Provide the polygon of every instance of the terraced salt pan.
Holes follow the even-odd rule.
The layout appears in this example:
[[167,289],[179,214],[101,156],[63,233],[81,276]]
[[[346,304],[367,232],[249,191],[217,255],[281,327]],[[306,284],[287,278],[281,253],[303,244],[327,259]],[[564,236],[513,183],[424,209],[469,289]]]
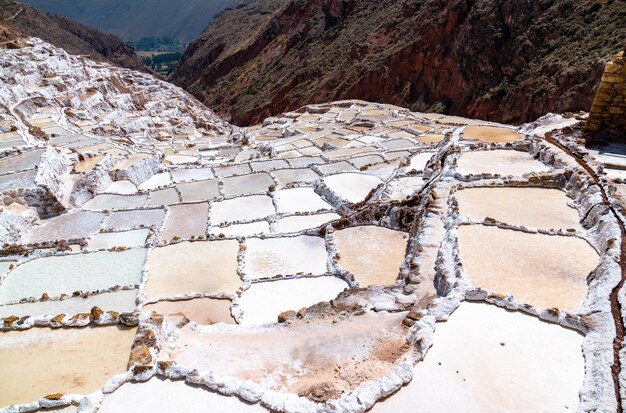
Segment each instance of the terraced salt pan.
[[383,182],[377,177],[364,174],[354,173],[342,173],[324,178],[325,184],[339,197],[353,203],[357,203],[365,200],[369,193]]
[[118,252],[112,252],[106,251],[39,258],[20,265],[10,272],[0,286],[0,304],[6,304],[15,300],[32,297],[39,298],[46,292],[51,298],[63,294],[71,294],[76,291],[92,291],[111,288],[117,285],[122,286],[137,285],[141,280],[141,274],[146,255],[146,249],[139,248]]
[[237,273],[237,254],[239,250],[239,242],[232,240],[221,241],[183,242],[153,249],[150,253],[147,260],[148,280],[145,286],[144,294],[149,297],[168,297],[188,293],[222,293],[233,294],[238,290],[242,283]]
[[133,155],[132,155],[118,163],[111,169],[114,170],[119,170],[126,169],[138,163],[152,155],[145,153],[138,153]]
[[517,312],[511,312],[486,304],[463,303],[446,322],[437,323],[433,345],[426,355],[425,360],[415,366],[412,381],[395,394],[374,406],[372,413],[411,412],[429,413],[450,412],[483,413],[574,412],[579,404],[578,393],[583,384],[584,364],[581,348],[583,337],[578,333]]
[[28,242],[35,243],[58,240],[65,240],[85,238],[98,231],[100,225],[104,218],[104,214],[98,212],[80,211],[65,214],[49,219],[40,221],[39,225],[35,225],[32,227],[28,237]]
[[163,173],[159,173],[152,176],[148,179],[139,185],[139,189],[144,190],[151,190],[155,189],[159,187],[166,186],[170,185],[172,181],[169,173],[165,172]]
[[486,188],[468,188],[455,192],[459,205],[460,214],[475,220],[481,221],[488,217],[493,218],[501,222],[513,225],[549,229],[565,229],[572,228],[582,230],[579,220],[577,210],[568,206],[566,202],[571,202],[564,192],[557,189],[538,188],[506,187]]
[[361,287],[366,287],[370,285],[394,285],[398,276],[400,269],[405,257],[408,238],[407,233],[374,226],[360,226],[336,231],[332,234],[340,257],[338,263],[343,268],[353,274]]
[[24,303],[0,306],[0,317],[16,316],[18,317],[27,316],[50,315],[66,314],[70,316],[81,313],[88,313],[95,305],[104,311],[129,312],[134,311],[137,291],[133,289],[93,295],[86,298],[78,297],[74,297],[59,301],[41,301],[30,303]]
[[66,394],[89,394],[99,389],[113,375],[126,371],[131,347],[134,339],[135,328],[110,327],[58,329],[37,328],[21,331],[1,332],[0,349],[0,365],[6,366],[0,370],[0,407],[12,404],[21,404],[35,401],[46,395],[57,393]]
[[334,213],[323,213],[325,214],[309,215],[299,215],[287,217],[280,219],[278,223],[278,232],[285,233],[298,232],[309,229],[316,228],[327,223],[341,218],[341,216]]
[[587,293],[587,276],[599,263],[598,255],[592,247],[584,240],[574,237],[541,235],[480,225],[464,225],[459,228],[458,236],[460,256],[466,276],[472,284],[494,293],[514,295],[519,301],[540,308],[557,308],[567,310],[575,310],[581,306]]
[[84,173],[89,172],[95,167],[97,163],[101,161],[106,156],[94,156],[96,157],[87,158],[83,160],[79,161],[79,163],[74,167],[74,171],[77,173]]
[[415,170],[418,171],[422,171],[425,169],[428,162],[433,156],[435,152],[422,152],[417,154],[410,158],[409,165],[404,169],[407,171]]
[[116,181],[111,183],[103,192],[105,193],[127,195],[134,195],[137,191],[137,187],[131,182],[127,180]]
[[324,238],[311,236],[299,236],[295,237],[289,237],[261,239],[255,238],[248,239],[246,243],[245,262],[244,272],[248,278],[256,279],[278,275],[294,275],[299,273],[312,274],[324,274],[327,270],[326,263],[327,255]]
[[175,165],[191,164],[197,162],[198,158],[197,156],[186,155],[172,154],[173,155],[168,155],[165,157],[165,161]]
[[183,202],[193,202],[207,200],[220,197],[220,194],[218,190],[218,182],[215,180],[207,180],[205,181],[201,181],[177,184],[177,187],[181,194]]
[[272,215],[276,212],[271,197],[264,195],[252,195],[254,196],[241,197],[212,203],[210,214],[210,221],[213,226],[217,226],[224,223],[260,219]]
[[95,250],[103,248],[106,249],[122,246],[128,248],[145,246],[146,240],[150,232],[149,229],[138,229],[129,231],[101,233],[95,235],[88,241],[87,248]]
[[214,174],[210,168],[189,168],[187,169],[179,169],[171,172],[172,178],[175,183],[186,182],[197,180],[205,180],[215,178]]
[[0,176],[0,192],[11,190],[17,190],[21,188],[29,189],[38,187],[37,186],[34,181],[37,174],[37,170],[31,170],[22,172]]
[[283,160],[271,160],[267,161],[262,161],[254,162],[250,163],[250,166],[254,172],[263,171],[270,171],[275,169],[288,168],[289,164]]
[[125,230],[140,227],[150,227],[156,229],[160,228],[165,216],[165,210],[161,208],[156,208],[154,209],[144,209],[124,211],[118,211],[112,212],[105,222],[104,227],[105,229],[114,230]]
[[402,201],[409,197],[422,188],[424,184],[424,180],[420,177],[412,176],[404,177],[398,178],[389,183],[388,187],[389,195],[389,199],[392,200]]
[[322,174],[326,175],[347,172],[356,172],[359,170],[351,164],[345,161],[337,162],[319,165],[317,167]]
[[471,126],[467,126],[463,131],[463,138],[471,140],[477,140],[489,143],[510,143],[524,139],[524,136],[515,130],[509,128],[490,126],[473,125]]
[[313,183],[319,179],[320,179],[320,176],[312,170],[308,168],[303,169],[291,169],[275,170],[270,173],[274,178],[278,185],[284,187],[289,184],[296,182]]
[[177,204],[181,202],[179,198],[178,192],[173,188],[165,188],[167,189],[152,191],[150,195],[150,201],[148,206],[152,206],[156,207],[160,206]]
[[239,323],[243,325],[256,325],[277,322],[277,318],[280,313],[287,310],[297,311],[304,307],[308,307],[322,301],[329,301],[336,298],[338,294],[350,286],[344,281],[331,275],[311,278],[303,278],[255,283],[243,293],[239,301],[240,308],[243,312],[243,317]]
[[138,195],[131,195],[99,194],[82,205],[82,208],[88,210],[122,209],[131,209],[143,207],[146,204],[148,196],[144,194]]
[[152,311],[164,315],[169,315],[178,313],[182,313],[191,321],[201,324],[209,325],[221,322],[231,324],[235,323],[230,311],[231,301],[224,299],[197,298],[191,300],[163,301],[143,306],[142,312],[148,312]]
[[208,390],[187,384],[183,381],[170,381],[153,378],[146,382],[138,383],[126,383],[114,392],[106,396],[98,413],[119,413],[127,410],[130,405],[134,413],[174,412],[199,413],[205,413],[209,409],[215,412],[244,413],[259,413],[268,412],[258,404],[254,405],[246,403],[235,397],[227,397]]
[[189,239],[192,237],[205,236],[208,218],[208,203],[202,203],[178,205],[170,206],[164,229],[159,240],[171,241],[176,236],[182,239]]
[[325,209],[327,210],[332,209],[332,206],[326,202],[311,188],[304,187],[302,188],[295,188],[280,190],[275,193],[275,197],[277,205],[277,212],[282,213],[313,212]]
[[216,236],[236,237],[258,235],[270,233],[270,227],[268,222],[264,220],[245,224],[237,224],[221,227],[211,227],[209,233]]
[[268,173],[254,173],[252,174],[223,178],[224,183],[223,192],[226,197],[231,197],[268,191],[270,187],[274,185],[274,182]]
[[34,168],[39,162],[41,157],[46,150],[33,150],[21,154],[5,158],[0,161],[0,174],[5,174],[10,172],[14,172]]
[[246,174],[251,172],[251,167],[247,164],[242,164],[227,166],[214,167],[215,176],[219,177],[225,177],[235,175]]
[[533,172],[548,172],[550,168],[538,160],[534,159],[529,153],[511,150],[488,150],[486,151],[464,152],[460,158],[456,170],[460,175],[479,174],[485,173],[498,174],[504,176],[519,176]]
[[229,329],[217,329],[213,327],[193,328],[188,325],[180,329],[176,337],[165,343],[159,359],[174,361],[178,366],[194,368],[203,374],[211,371],[220,376],[234,376],[242,380],[250,380],[272,390],[293,392],[299,394],[309,394],[314,386],[320,386],[323,382],[336,397],[352,389],[358,384],[353,378],[358,377],[364,380],[376,379],[388,371],[404,343],[405,332],[401,324],[406,313],[393,313],[379,312],[344,318],[317,319],[312,322],[305,320],[295,320],[287,327],[275,325],[255,328],[235,326]]

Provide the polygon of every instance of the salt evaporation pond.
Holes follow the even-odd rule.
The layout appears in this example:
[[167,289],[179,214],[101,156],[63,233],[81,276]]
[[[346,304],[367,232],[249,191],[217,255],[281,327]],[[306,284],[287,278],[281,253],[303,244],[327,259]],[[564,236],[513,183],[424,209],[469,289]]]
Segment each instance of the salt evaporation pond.
[[269,277],[277,275],[294,275],[299,273],[320,275],[326,273],[327,269],[326,264],[327,254],[324,239],[320,237],[308,236],[298,236],[296,237],[270,238],[266,239],[251,238],[246,241],[245,264],[244,271],[247,277],[255,279]]
[[333,207],[316,194],[313,188],[293,188],[278,191],[275,193],[275,197],[277,205],[277,212],[281,213],[314,212],[320,210],[329,210]]
[[488,150],[486,151],[464,152],[459,159],[456,171],[462,175],[490,173],[505,176],[519,176],[534,172],[548,172],[550,168],[538,160],[534,159],[529,153],[511,150]]
[[259,405],[253,405],[243,402],[239,398],[224,396],[206,389],[187,384],[183,381],[170,381],[153,378],[146,382],[138,383],[126,383],[114,392],[106,396],[98,413],[119,413],[127,410],[130,405],[134,413],[176,412],[195,413],[204,413],[209,409],[215,412],[242,413],[267,413],[267,410]]
[[165,226],[159,240],[170,241],[175,237],[182,239],[189,239],[193,237],[205,236],[208,219],[208,202],[201,203],[177,205],[169,207],[169,211],[166,219]]
[[524,139],[525,136],[513,129],[503,127],[476,125],[464,127],[463,134],[463,138],[471,140],[477,140],[489,143],[510,143]]
[[92,239],[88,241],[87,248],[92,250],[101,249],[106,249],[123,246],[128,248],[144,246],[147,238],[150,232],[149,229],[138,229],[136,230],[117,232],[99,233],[92,237]]
[[126,371],[136,328],[109,327],[56,329],[42,328],[34,328],[23,331],[0,332],[0,365],[12,368],[0,368],[0,406],[31,402],[47,395],[56,393],[67,394],[89,394],[99,389],[114,375]]
[[142,269],[146,256],[146,249],[138,248],[119,252],[100,251],[87,254],[83,253],[34,259],[18,266],[7,275],[0,289],[0,303],[6,304],[19,299],[32,297],[39,298],[45,292],[51,297],[67,294],[71,295],[75,291],[90,291],[108,289],[117,285],[122,286],[127,286],[139,284],[141,280]]
[[338,214],[332,213],[323,213],[325,214],[309,215],[301,215],[286,217],[279,220],[278,227],[279,232],[286,233],[297,232],[313,228],[316,228],[327,223],[341,218]]
[[577,237],[534,234],[482,225],[464,225],[459,228],[458,236],[460,256],[466,276],[472,285],[483,288],[493,293],[514,295],[520,302],[540,308],[557,308],[567,310],[576,310],[582,304],[587,292],[587,277],[599,263],[599,258],[595,250],[585,241]]
[[196,299],[171,301],[161,301],[143,306],[142,312],[148,312],[152,311],[164,315],[169,315],[178,313],[182,313],[191,321],[201,324],[209,325],[222,322],[231,324],[235,323],[230,311],[231,301],[225,299],[197,298]]
[[255,325],[276,322],[279,314],[284,311],[289,310],[297,311],[304,307],[308,307],[322,301],[329,301],[337,297],[340,292],[349,287],[345,281],[332,276],[321,276],[323,277],[302,278],[255,283],[243,293],[239,301],[240,308],[243,312],[242,325]]
[[486,187],[482,188],[468,188],[455,192],[459,205],[460,214],[473,220],[482,221],[488,217],[511,225],[550,229],[583,229],[579,223],[577,210],[568,206],[566,202],[571,201],[564,192],[557,189],[522,187]]
[[211,227],[209,234],[217,236],[234,237],[251,236],[253,235],[270,234],[270,227],[268,222],[264,220],[261,221],[243,224],[237,224],[221,227]]
[[458,412],[471,413],[498,413],[559,412],[564,413],[576,411],[579,401],[578,393],[583,383],[584,362],[581,350],[583,336],[576,332],[553,324],[549,324],[527,315],[484,304],[462,303],[446,322],[437,323],[433,344],[423,360],[415,366],[412,381],[392,396],[373,406],[372,413],[416,412],[423,413]]
[[255,173],[253,174],[223,178],[224,183],[223,192],[226,197],[231,197],[268,191],[270,187],[274,185],[274,182],[268,173]]
[[408,238],[408,233],[396,231],[381,227],[371,226],[360,226],[340,230],[333,232],[333,238],[340,256],[338,263],[341,267],[353,274],[361,287],[372,285],[394,285],[405,257]]
[[135,302],[137,294],[137,289],[129,289],[92,295],[85,298],[81,297],[73,297],[62,300],[51,300],[22,303],[10,305],[0,305],[0,317],[4,317],[15,316],[19,317],[28,316],[51,315],[65,314],[69,316],[82,313],[88,313],[95,305],[104,311],[131,312],[135,310]]
[[169,297],[193,292],[200,293],[221,293],[234,294],[242,283],[237,273],[237,255],[239,248],[239,242],[230,240],[222,241],[207,241],[183,242],[153,249],[150,253],[147,260],[148,280],[146,284],[144,294],[149,297]]
[[382,181],[377,177],[364,174],[354,173],[340,173],[342,174],[332,175],[324,178],[324,183],[339,197],[353,203],[357,203],[363,201],[373,189],[375,189]]
[[236,198],[213,203],[211,209],[211,216],[210,220],[212,225],[217,225],[228,222],[252,220],[264,218],[275,213],[275,209],[271,197],[264,195],[254,195],[251,196]]

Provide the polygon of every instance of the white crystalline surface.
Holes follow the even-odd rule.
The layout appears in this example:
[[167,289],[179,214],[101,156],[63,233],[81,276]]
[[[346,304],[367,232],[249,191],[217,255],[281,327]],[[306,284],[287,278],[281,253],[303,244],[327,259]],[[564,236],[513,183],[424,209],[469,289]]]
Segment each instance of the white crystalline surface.
[[116,285],[125,286],[138,284],[141,280],[141,273],[147,252],[143,247],[120,252],[97,252],[35,259],[19,266],[7,274],[0,290],[0,303],[5,304],[24,298],[34,297],[39,298],[43,293],[47,293],[50,297],[64,294],[71,294],[75,291],[89,291],[112,288]]
[[323,238],[308,236],[293,237],[262,239],[254,238],[247,241],[245,272],[248,277],[255,278],[271,277],[277,275],[293,275],[298,273],[313,274],[322,274],[326,272],[326,262],[327,254]]
[[0,399],[0,410],[41,412],[50,407],[70,412],[250,411],[303,412],[533,412],[616,411],[615,386],[623,393],[625,380],[611,370],[621,343],[614,347],[615,326],[623,325],[619,296],[621,249],[620,208],[626,188],[610,161],[624,156],[615,144],[588,152],[572,130],[556,131],[549,136],[584,158],[577,160],[543,135],[556,114],[516,127],[355,100],[308,105],[247,128],[231,126],[179,88],[150,76],[72,55],[36,39],[20,39],[0,53]]
[[277,209],[279,213],[312,212],[325,209],[332,209],[331,205],[326,202],[317,195],[312,188],[294,188],[279,191],[275,194],[278,207]]
[[240,307],[243,311],[242,325],[253,325],[276,322],[278,314],[289,309],[295,311],[322,301],[328,301],[334,298],[342,291],[348,287],[346,282],[335,277],[323,276],[324,277],[304,278],[256,283],[243,293],[240,302]]
[[324,181],[332,191],[340,197],[352,203],[357,203],[363,201],[371,191],[377,187],[382,181],[376,177],[363,174],[353,173],[343,173],[324,178]]
[[[415,365],[413,381],[395,395],[374,408],[373,412],[419,411],[424,413],[451,412],[486,413],[509,412],[513,413],[536,412],[569,412],[578,405],[578,391],[584,375],[582,355],[580,351],[583,337],[577,333],[561,327],[549,325],[531,317],[482,304],[462,304],[447,322],[437,324],[433,345],[425,360]],[[500,380],[493,380],[494,376],[506,375]],[[462,336],[462,345],[458,344]]]
[[121,413],[125,407],[132,406],[134,412],[139,413],[172,412],[176,411],[192,413],[201,413],[206,412],[209,405],[211,410],[236,413],[254,413],[267,412],[267,410],[257,405],[250,405],[235,397],[227,397],[214,392],[210,392],[196,387],[190,386],[180,381],[165,381],[154,378],[144,383],[127,383],[106,397],[99,412],[104,413]]

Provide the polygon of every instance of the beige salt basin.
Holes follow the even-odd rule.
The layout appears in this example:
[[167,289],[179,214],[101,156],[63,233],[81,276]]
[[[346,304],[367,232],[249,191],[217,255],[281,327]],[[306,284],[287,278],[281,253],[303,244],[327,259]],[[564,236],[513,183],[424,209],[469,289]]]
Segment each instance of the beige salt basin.
[[489,150],[485,151],[464,152],[459,159],[456,171],[462,175],[489,173],[505,176],[521,176],[533,172],[548,172],[550,168],[532,157],[529,153],[511,150]]
[[169,315],[179,313],[184,314],[189,320],[197,323],[210,325],[222,322],[231,324],[235,323],[230,311],[231,301],[224,299],[198,298],[197,299],[172,301],[163,301],[143,306],[142,312],[148,312],[152,311],[164,315]]
[[246,403],[235,397],[227,397],[200,387],[189,385],[182,381],[171,381],[153,378],[146,382],[140,383],[126,383],[114,392],[106,396],[98,413],[120,413],[124,412],[141,413],[175,412],[188,413],[227,412],[232,413],[255,413],[268,412],[263,407]]
[[472,126],[467,126],[463,132],[463,138],[471,140],[477,140],[489,143],[510,143],[524,139],[523,135],[515,130],[508,128],[492,126],[485,126],[476,125]]
[[160,237],[161,241],[170,241],[175,237],[182,239],[189,239],[193,237],[205,236],[207,225],[209,208],[208,203],[196,203],[194,204],[188,204],[174,205],[170,207],[164,229]]
[[487,216],[511,225],[550,229],[582,229],[579,223],[578,212],[566,204],[570,200],[563,191],[557,189],[512,187],[487,187],[483,188],[469,188],[457,191],[454,196],[458,199],[460,215],[482,222]]
[[557,308],[571,311],[581,307],[587,292],[587,276],[599,263],[599,257],[593,248],[585,241],[576,237],[533,234],[481,225],[464,225],[459,228],[458,236],[460,256],[466,276],[473,286],[484,288],[492,293],[511,294],[520,302],[539,308]]
[[135,328],[110,327],[57,329],[35,328],[23,331],[14,331],[0,333],[0,380],[0,408],[6,405],[33,402],[46,395],[57,393],[66,394],[89,394],[99,389],[114,375],[126,371],[132,344],[134,339]]
[[346,318],[341,316],[308,320],[294,319],[287,328],[283,323],[260,326],[193,326],[189,324],[181,328],[178,333],[165,339],[158,360],[171,361],[180,367],[197,369],[202,375],[211,372],[218,376],[226,377],[230,376],[255,382],[267,389],[299,393],[304,392],[312,386],[331,382],[333,387],[341,391],[350,391],[364,380],[376,380],[387,372],[402,351],[406,333],[401,323],[406,313],[369,312],[362,315]]
[[169,297],[182,294],[195,292],[199,293],[204,292],[234,294],[242,284],[237,272],[237,256],[239,248],[239,242],[233,240],[207,241],[183,242],[153,249],[147,259],[148,280],[145,286],[144,294],[149,297]]
[[332,234],[340,257],[338,263],[343,268],[353,274],[361,287],[373,285],[394,285],[405,257],[408,238],[408,234],[404,232],[391,230],[386,228],[373,226],[360,226],[336,231]]
[[579,403],[578,393],[583,383],[584,362],[581,350],[583,337],[578,333],[518,312],[510,312],[494,306],[464,302],[450,317],[447,322],[437,323],[433,343],[424,360],[415,365],[413,379],[409,384],[373,407],[372,413],[393,413],[397,412],[418,413],[537,413],[541,412],[560,413],[575,412]]
[[246,241],[245,263],[244,270],[247,277],[254,279],[270,277],[277,275],[294,275],[298,273],[320,275],[326,273],[327,269],[326,264],[327,254],[324,239],[320,237],[310,236],[297,236],[266,239],[251,238]]

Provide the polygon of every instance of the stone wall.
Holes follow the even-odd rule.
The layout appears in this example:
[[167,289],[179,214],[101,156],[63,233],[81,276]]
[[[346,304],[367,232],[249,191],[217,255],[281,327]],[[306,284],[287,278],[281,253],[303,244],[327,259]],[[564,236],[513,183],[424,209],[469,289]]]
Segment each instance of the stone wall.
[[611,131],[616,132],[621,141],[626,141],[626,64],[625,51],[621,51],[613,56],[611,60],[607,63],[596,95],[593,102],[586,127],[586,131],[591,132]]

